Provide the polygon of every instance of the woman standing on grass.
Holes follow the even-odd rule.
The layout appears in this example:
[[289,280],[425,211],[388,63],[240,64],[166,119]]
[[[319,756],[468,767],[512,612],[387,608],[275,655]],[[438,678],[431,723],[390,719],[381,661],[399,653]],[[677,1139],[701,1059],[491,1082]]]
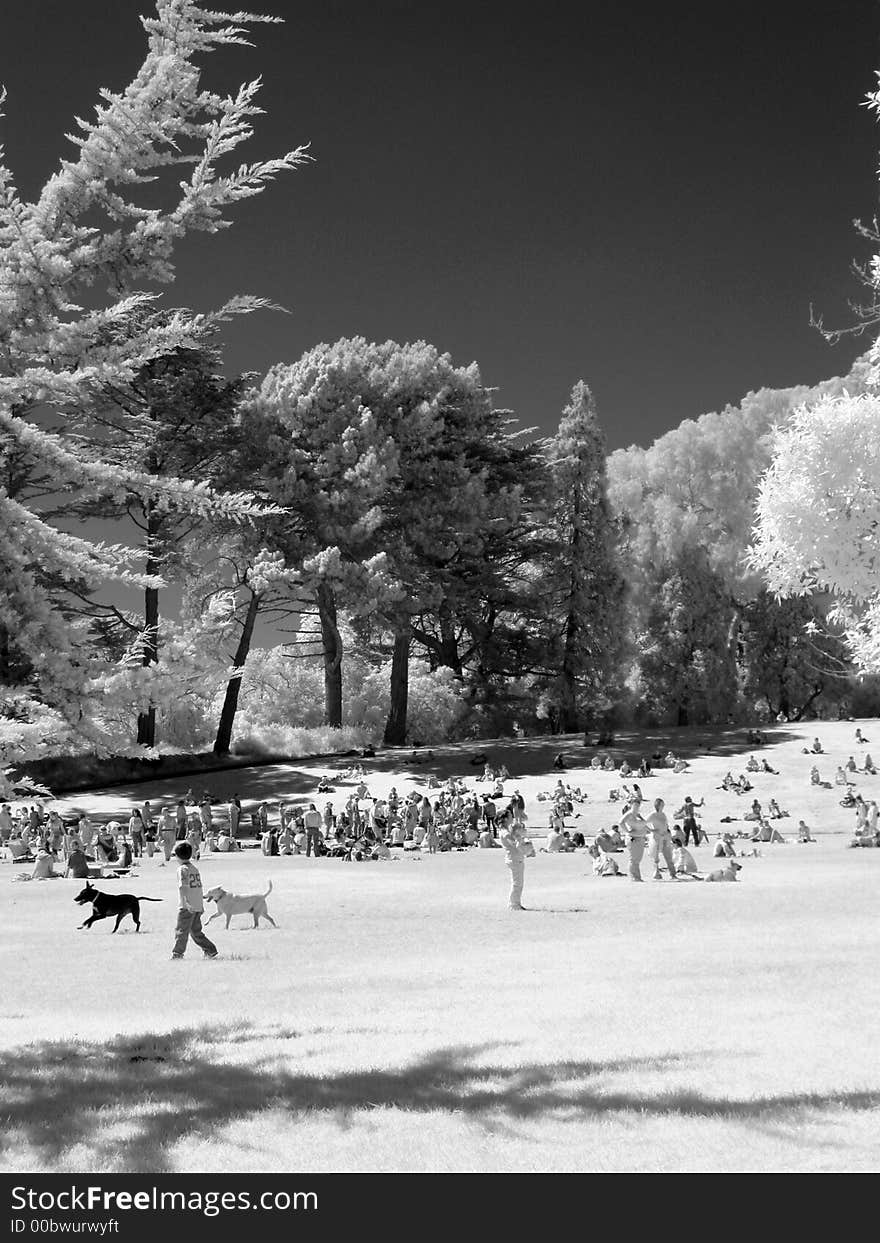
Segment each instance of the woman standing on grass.
[[525,860],[529,853],[524,826],[516,824],[510,811],[504,811],[497,821],[499,832],[499,841],[505,852],[505,862],[511,874],[511,885],[508,903],[509,910],[524,910],[521,900],[524,884],[524,876]]
[[131,838],[133,856],[137,858],[142,856],[144,850],[145,838],[145,827],[142,814],[139,808],[133,808],[129,821],[128,827]]

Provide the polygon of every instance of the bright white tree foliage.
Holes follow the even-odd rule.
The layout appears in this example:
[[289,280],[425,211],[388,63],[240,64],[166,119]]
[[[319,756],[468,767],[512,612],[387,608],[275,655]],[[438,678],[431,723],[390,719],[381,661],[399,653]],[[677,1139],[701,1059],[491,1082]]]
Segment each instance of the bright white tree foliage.
[[847,623],[847,635],[856,663],[865,671],[880,672],[880,395],[876,392],[826,399],[796,411],[787,426],[776,432],[771,465],[760,483],[757,504],[757,522],[750,562],[765,574],[770,589],[780,594],[805,594],[815,591],[829,591],[837,599],[837,616]]
[[[226,14],[207,9],[192,0],[158,0],[155,17],[141,20],[148,37],[147,55],[133,81],[120,94],[102,88],[94,122],[77,119],[76,159],[64,160],[33,203],[20,199],[0,147],[0,455],[27,452],[37,468],[63,491],[74,487],[79,495],[123,497],[133,491],[199,514],[241,518],[260,512],[248,495],[215,494],[206,485],[171,478],[141,477],[87,455],[74,440],[49,434],[32,419],[41,410],[81,421],[103,389],[129,382],[149,359],[182,346],[196,346],[217,321],[269,305],[262,299],[237,295],[212,315],[177,311],[162,319],[144,313],[158,295],[144,287],[174,280],[174,246],[191,231],[217,232],[231,224],[223,212],[238,200],[259,194],[269,180],[309,159],[302,146],[280,157],[220,171],[219,166],[252,132],[259,78],[226,97],[202,88],[196,59],[222,45],[247,43],[245,23],[280,20],[246,13]],[[40,578],[46,571],[75,575],[91,585],[106,577],[142,583],[126,551],[62,534],[0,486],[0,620],[33,663],[41,684],[73,688],[78,678],[69,661],[69,627],[54,615]]]

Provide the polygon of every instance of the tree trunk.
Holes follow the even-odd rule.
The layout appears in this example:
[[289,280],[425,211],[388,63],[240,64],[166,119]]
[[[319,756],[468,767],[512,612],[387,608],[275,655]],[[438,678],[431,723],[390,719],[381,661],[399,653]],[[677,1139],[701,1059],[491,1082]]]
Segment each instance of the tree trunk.
[[462,667],[455,630],[455,620],[449,607],[448,602],[444,599],[440,606],[439,613],[441,636],[441,642],[439,652],[439,666],[451,668],[457,677],[462,677]]
[[680,702],[678,706],[677,722],[677,726],[682,727],[688,726],[689,722],[688,707],[686,703]]
[[[144,618],[144,645],[142,665],[146,667],[159,662],[159,588],[147,587],[145,591]],[[157,555],[157,543],[162,524],[162,517],[156,514],[152,502],[147,502],[144,507],[147,524],[146,547],[146,574],[158,575],[161,568]],[[147,711],[139,713],[137,723],[137,742],[141,745],[154,747],[156,738],[156,708],[151,704]]]
[[408,623],[405,628],[395,635],[391,675],[391,702],[384,735],[384,744],[390,746],[403,745],[406,739],[408,696],[408,667],[411,638],[410,627]]
[[[218,725],[218,729],[213,748],[214,753],[220,755],[228,754],[230,748],[233,728],[241,686],[241,676],[234,674],[228,682]],[[233,660],[233,670],[243,670],[250,649],[257,615],[260,605],[260,597],[256,592],[252,592],[240,639]]]
[[331,587],[326,582],[322,582],[316,592],[316,596],[322,632],[324,669],[325,725],[338,728],[342,726],[342,669],[343,645],[337,624],[337,612],[335,596]]

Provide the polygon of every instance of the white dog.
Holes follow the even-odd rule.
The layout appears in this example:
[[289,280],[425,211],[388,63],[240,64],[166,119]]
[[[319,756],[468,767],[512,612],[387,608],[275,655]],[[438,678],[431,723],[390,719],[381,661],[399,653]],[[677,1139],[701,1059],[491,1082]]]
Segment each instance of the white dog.
[[725,868],[715,870],[706,875],[705,880],[712,882],[737,882],[737,873],[742,869],[740,864],[730,859]]
[[229,893],[221,887],[215,887],[205,892],[204,896],[207,901],[214,901],[218,909],[206,922],[205,926],[221,915],[225,916],[227,929],[229,928],[231,917],[236,914],[252,914],[255,928],[259,926],[260,917],[267,919],[277,929],[277,925],[268,912],[266,899],[272,888],[271,879],[264,895],[237,895]]

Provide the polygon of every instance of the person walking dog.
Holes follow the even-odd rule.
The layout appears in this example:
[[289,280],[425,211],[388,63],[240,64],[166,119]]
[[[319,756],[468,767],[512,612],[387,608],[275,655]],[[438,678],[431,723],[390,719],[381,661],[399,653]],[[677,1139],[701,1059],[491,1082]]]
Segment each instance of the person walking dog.
[[179,841],[173,852],[180,862],[178,874],[179,905],[172,959],[182,959],[190,938],[202,949],[206,958],[213,959],[218,956],[217,948],[202,930],[201,920],[204,908],[202,881],[199,871],[191,861],[193,849],[188,841]]

